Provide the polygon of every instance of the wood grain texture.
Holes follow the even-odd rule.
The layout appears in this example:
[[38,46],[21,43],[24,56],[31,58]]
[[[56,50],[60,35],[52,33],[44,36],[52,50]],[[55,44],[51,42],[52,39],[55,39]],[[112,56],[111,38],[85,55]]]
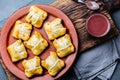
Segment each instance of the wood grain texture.
[[[109,39],[118,34],[118,31],[113,22],[113,21],[110,16],[104,4],[101,0],[94,0],[99,3],[100,7],[100,9],[96,11],[92,11],[90,10],[84,5],[80,3],[77,3],[72,0],[57,0],[57,1],[51,4],[51,6],[53,6],[63,11],[71,20],[75,26],[75,28],[78,34],[79,42],[79,52],[82,52],[87,50],[88,49],[89,49],[94,46],[104,42],[105,41]],[[89,32],[86,31],[85,24],[86,20],[91,14],[95,14],[93,13],[100,13],[105,15],[110,21],[111,25],[111,29],[109,33],[105,36],[101,38],[97,38],[93,37],[87,33]]]
[[2,28],[0,28],[0,36],[1,34]]
[[[79,53],[80,53],[89,49],[95,46],[96,45],[97,45],[104,42],[118,34],[118,30],[115,26],[113,21],[110,16],[107,10],[106,9],[105,5],[103,4],[101,0],[94,0],[97,1],[99,3],[100,7],[100,9],[96,11],[92,11],[88,9],[85,5],[78,3],[75,2],[71,0],[57,0],[51,4],[50,5],[55,7],[61,10],[62,11],[70,18],[74,25],[78,35],[79,41]],[[92,14],[94,14],[95,13],[100,13],[105,15],[110,21],[111,25],[111,29],[109,33],[105,36],[101,38],[96,38],[89,35],[85,28],[85,23],[87,18]],[[1,59],[1,62],[3,66],[3,68],[4,68],[9,80],[19,80],[19,79],[15,77],[12,73],[7,70],[2,61]],[[0,31],[1,33],[1,28]]]

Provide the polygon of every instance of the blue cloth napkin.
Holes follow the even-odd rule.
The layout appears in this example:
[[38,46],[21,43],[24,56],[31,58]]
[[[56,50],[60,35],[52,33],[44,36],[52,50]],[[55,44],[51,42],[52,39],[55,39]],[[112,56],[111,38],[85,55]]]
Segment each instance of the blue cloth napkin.
[[[119,58],[120,60],[120,33],[119,35],[108,41],[107,42],[100,45],[96,47],[91,49],[91,50],[85,52],[80,55],[77,55],[80,57],[78,57],[74,66],[74,70],[76,75],[77,75],[78,79],[83,80],[91,80],[95,78],[95,77],[99,77],[102,80],[109,80],[111,77],[116,67],[117,61]],[[117,26],[120,31],[120,16],[117,16],[120,14],[120,10],[112,14],[112,16],[117,25]]]
[[91,80],[96,77],[97,77],[101,78],[102,80],[105,80],[105,79],[103,79],[100,76],[103,76],[107,79],[106,80],[108,79],[110,79],[111,76],[115,68],[117,63],[116,60],[119,59],[118,51],[116,47],[114,39],[111,40],[105,43],[90,50],[84,53],[82,53],[76,61],[75,66],[74,64],[74,69],[76,74],[79,80],[80,79]]

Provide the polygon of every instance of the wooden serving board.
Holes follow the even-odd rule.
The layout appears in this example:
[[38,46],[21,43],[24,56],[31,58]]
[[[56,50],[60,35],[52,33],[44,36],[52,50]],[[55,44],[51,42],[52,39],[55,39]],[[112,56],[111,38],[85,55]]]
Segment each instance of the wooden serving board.
[[[106,9],[105,5],[104,4],[101,0],[94,0],[97,1],[99,3],[100,7],[100,9],[96,11],[92,11],[88,9],[85,5],[78,3],[75,2],[71,0],[57,0],[51,4],[50,5],[55,7],[61,10],[62,11],[70,18],[74,25],[78,35],[79,41],[79,51],[78,55],[82,52],[87,50],[93,47],[94,46],[104,42],[118,34],[118,29],[116,28],[114,23],[112,19],[109,14],[109,13]],[[110,21],[111,25],[111,29],[109,33],[105,36],[100,38],[91,37],[93,36],[89,35],[85,28],[85,23],[87,18],[92,14],[94,14],[95,13],[101,13],[105,15]],[[9,80],[18,80],[18,78],[17,78],[11,73],[7,70],[3,63],[1,59],[1,58],[0,56],[0,60],[3,66],[3,68],[4,68]],[[1,33],[1,28],[0,31]]]

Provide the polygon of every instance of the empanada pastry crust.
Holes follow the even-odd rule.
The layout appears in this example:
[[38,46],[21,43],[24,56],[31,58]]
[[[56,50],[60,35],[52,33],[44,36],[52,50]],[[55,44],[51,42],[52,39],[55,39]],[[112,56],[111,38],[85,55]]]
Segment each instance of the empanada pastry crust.
[[40,58],[37,56],[34,57],[34,58],[27,60],[23,60],[22,62],[22,66],[23,66],[25,71],[25,75],[29,78],[35,75],[41,75],[43,72],[43,70],[41,66],[40,65]]
[[48,46],[48,43],[42,36],[39,32],[35,31],[35,33],[31,36],[29,40],[24,42],[24,45],[32,51],[34,55],[38,55],[42,53]]
[[30,7],[29,12],[25,19],[28,23],[30,23],[37,28],[40,28],[42,26],[43,22],[47,17],[48,13],[47,15],[47,12],[41,9],[34,5]]
[[17,40],[17,41],[7,47],[7,49],[11,57],[12,61],[12,62],[16,62],[23,59],[27,57],[27,53],[25,48],[21,40]]
[[43,63],[41,63],[43,67],[47,69],[49,74],[52,76],[55,76],[65,65],[63,60],[59,59],[56,53],[57,52],[50,52],[50,54],[46,59],[41,62]]
[[59,38],[54,40],[53,43],[53,44],[57,51],[57,55],[62,58],[72,53],[73,51],[74,53],[74,47],[71,41],[70,35],[69,34],[65,34],[65,35]]
[[63,21],[59,18],[54,19],[52,22],[46,22],[44,25],[44,27],[49,39],[52,40],[53,40],[65,34],[66,32],[66,28],[64,27],[63,26],[61,21]]
[[13,32],[12,35],[13,37],[18,39],[27,40],[29,39],[32,28],[32,25],[28,23],[24,23],[19,20],[17,20],[14,26]]

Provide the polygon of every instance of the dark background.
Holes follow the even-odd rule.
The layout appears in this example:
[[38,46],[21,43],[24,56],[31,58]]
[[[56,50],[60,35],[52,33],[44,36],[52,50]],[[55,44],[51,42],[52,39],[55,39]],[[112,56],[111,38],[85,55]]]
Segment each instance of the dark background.
[[[56,0],[27,0],[29,1],[25,0],[0,0],[0,28],[2,27],[4,23],[11,14],[15,11],[21,7],[22,7],[29,4],[40,4],[38,3],[43,4],[48,4]],[[112,17],[115,23],[115,24],[118,28],[120,31],[120,9],[117,10],[112,12],[110,12],[110,14]],[[64,75],[58,80],[77,80],[77,77],[76,77],[72,68],[71,66],[71,69]],[[120,60],[118,60],[118,64],[115,70],[111,79],[112,80],[120,80]],[[3,69],[2,68],[1,64],[0,67],[0,80],[7,80],[7,78]],[[99,78],[95,78],[94,80],[100,80]]]

